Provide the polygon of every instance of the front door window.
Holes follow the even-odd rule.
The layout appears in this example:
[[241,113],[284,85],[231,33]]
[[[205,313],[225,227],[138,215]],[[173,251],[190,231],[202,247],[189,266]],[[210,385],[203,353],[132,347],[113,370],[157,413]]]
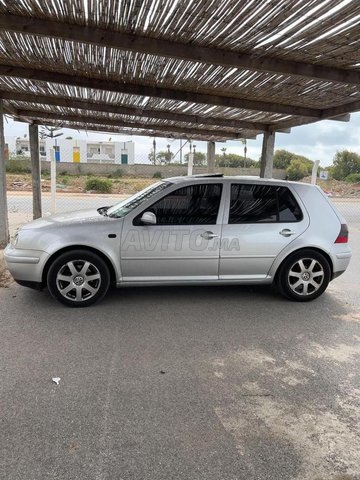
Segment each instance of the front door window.
[[[221,197],[222,184],[199,184],[180,188],[165,196],[150,207],[145,210],[156,214],[156,225],[216,225]],[[134,219],[134,225],[140,225],[142,213]]]

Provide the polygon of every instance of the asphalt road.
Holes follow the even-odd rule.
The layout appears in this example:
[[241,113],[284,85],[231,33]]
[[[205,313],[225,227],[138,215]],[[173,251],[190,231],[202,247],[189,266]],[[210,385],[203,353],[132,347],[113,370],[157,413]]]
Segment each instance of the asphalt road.
[[[322,297],[310,304],[297,304],[286,301],[270,288],[231,287],[213,288],[155,288],[112,291],[100,305],[81,310],[68,309],[53,301],[46,292],[41,293],[13,285],[0,291],[1,317],[0,321],[1,441],[0,477],[5,480],[106,480],[346,480],[360,479],[360,303],[359,288],[360,230],[356,226],[352,230],[354,257],[349,271],[333,282]],[[58,387],[52,381],[52,377],[61,377]]]

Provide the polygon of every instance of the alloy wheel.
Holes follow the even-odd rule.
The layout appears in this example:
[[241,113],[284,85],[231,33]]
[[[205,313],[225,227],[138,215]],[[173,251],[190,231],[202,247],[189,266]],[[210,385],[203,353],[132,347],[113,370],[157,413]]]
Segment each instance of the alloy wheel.
[[322,286],[324,279],[324,270],[320,262],[312,258],[303,258],[296,261],[289,270],[288,277],[288,283],[291,290],[298,295],[302,295],[305,296],[314,294]]
[[56,285],[60,294],[68,300],[76,302],[82,302],[90,299],[98,293],[101,285],[101,275],[98,268],[92,263],[88,261],[79,259],[70,261],[63,265],[58,271],[56,278]]

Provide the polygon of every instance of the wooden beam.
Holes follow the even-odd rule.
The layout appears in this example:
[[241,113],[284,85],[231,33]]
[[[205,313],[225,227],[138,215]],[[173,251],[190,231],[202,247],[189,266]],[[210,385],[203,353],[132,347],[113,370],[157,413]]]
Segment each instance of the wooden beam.
[[289,115],[296,115],[320,118],[320,114],[321,110],[307,107],[256,100],[251,100],[246,98],[218,95],[215,88],[211,94],[165,87],[144,85],[133,83],[113,80],[105,77],[101,78],[92,76],[90,77],[83,76],[73,73],[61,73],[50,70],[43,70],[0,63],[0,75],[67,85],[73,85],[81,87],[110,91],[135,95],[163,98],[172,100],[214,105],[258,111],[263,111]]
[[[154,130],[125,130],[125,129],[108,126],[95,125],[89,124],[90,125],[67,122],[61,122],[49,120],[43,121],[18,116],[13,119],[18,122],[28,123],[38,125],[54,126],[76,130],[93,131],[105,133],[113,133],[121,135],[134,136],[146,136],[167,138],[180,139],[189,138],[184,135],[171,133],[168,135],[163,135],[165,133]],[[195,140],[208,141],[208,137],[197,135],[193,135],[191,138]],[[226,142],[227,138],[218,137],[214,134],[214,138],[218,142]]]
[[[10,102],[8,101],[4,101],[3,109],[5,114],[12,115],[16,115],[16,109],[12,106]],[[0,93],[0,98],[4,98],[1,95]],[[5,98],[3,99],[5,100]]]
[[[274,123],[269,125],[268,131],[273,132],[283,132],[283,129],[304,125],[310,124],[316,122],[320,120],[330,120],[344,122],[349,122],[351,117],[350,118],[350,114],[346,114],[329,117],[323,113],[322,118],[314,120],[313,118],[303,117],[299,117],[286,120]],[[330,114],[332,109],[328,109]],[[326,110],[322,111],[326,112]]]
[[238,120],[233,120],[215,117],[208,117],[179,113],[166,110],[158,110],[140,107],[133,107],[106,103],[102,103],[74,98],[34,94],[15,91],[0,90],[0,98],[8,100],[51,105],[69,108],[75,108],[93,111],[103,112],[147,118],[154,118],[195,124],[210,125],[218,127],[223,127],[263,131],[268,131],[268,124],[257,122],[253,122]]
[[5,247],[9,241],[9,231],[8,214],[7,199],[6,176],[5,153],[4,123],[3,108],[3,101],[4,100],[0,99],[0,248],[5,248]]
[[[13,116],[14,120],[17,122],[27,123],[35,125],[43,125],[66,128],[79,131],[79,130],[109,133],[115,133],[121,135],[148,137],[155,137],[179,139],[188,139],[208,141],[208,137],[201,135],[195,134],[190,137],[183,134],[170,133],[166,135],[162,132],[155,130],[143,130],[137,129],[133,130],[108,126],[85,124],[51,120],[42,121],[18,116]],[[229,138],[223,138],[214,134],[211,138],[219,142],[226,142]],[[249,138],[257,138],[255,136]]]
[[214,173],[215,171],[215,143],[214,141],[210,141],[208,142],[207,143],[207,162],[208,172],[210,173]]
[[41,170],[40,163],[39,146],[39,142],[38,125],[30,124],[29,127],[29,139],[30,143],[31,163],[32,186],[33,196],[33,220],[42,217],[41,192]]
[[293,75],[348,84],[360,85],[360,71],[353,69],[343,69],[304,62],[287,60],[269,56],[235,52],[230,50],[224,50],[196,45],[187,43],[173,42],[167,40],[120,32],[114,30],[44,19],[6,14],[0,14],[0,29],[24,34],[37,35],[48,37],[52,37],[109,47],[155,55],[168,57],[214,65],[219,65],[227,67],[269,72],[288,75]]
[[85,124],[89,123],[123,127],[130,128],[138,128],[154,130],[170,133],[172,132],[179,133],[190,136],[198,134],[205,136],[219,136],[231,139],[244,138],[244,136],[236,132],[222,131],[218,129],[210,130],[199,128],[193,128],[179,127],[171,125],[167,126],[159,125],[152,123],[129,122],[111,118],[94,116],[88,116],[56,113],[39,110],[35,110],[25,109],[27,110],[17,109],[17,115],[21,117],[25,117],[30,119],[37,118],[71,122],[71,123],[80,122]]
[[349,122],[351,118],[351,114],[349,113],[345,113],[340,115],[328,117],[329,120],[337,121],[342,122]]
[[273,164],[273,159],[275,140],[275,132],[265,132],[263,138],[262,151],[260,169],[260,178],[272,178]]
[[348,113],[359,111],[360,111],[360,100],[359,100],[352,102],[334,107],[329,108],[322,110],[322,118],[325,118],[334,117]]

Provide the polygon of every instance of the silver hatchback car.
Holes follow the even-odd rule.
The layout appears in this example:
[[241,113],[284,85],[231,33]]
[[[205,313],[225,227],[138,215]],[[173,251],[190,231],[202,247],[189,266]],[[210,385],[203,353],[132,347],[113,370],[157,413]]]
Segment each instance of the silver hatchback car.
[[351,253],[348,243],[348,230],[344,219],[328,200],[320,188],[308,184],[248,177],[224,177],[219,174],[172,178],[156,183],[114,206],[55,215],[36,220],[22,227],[5,250],[5,260],[15,280],[21,285],[40,288],[47,286],[52,296],[67,305],[74,307],[87,307],[105,296],[111,282],[117,286],[174,285],[266,284],[275,283],[282,294],[291,300],[306,301],[315,299],[325,291],[329,282],[344,272],[349,264]]

